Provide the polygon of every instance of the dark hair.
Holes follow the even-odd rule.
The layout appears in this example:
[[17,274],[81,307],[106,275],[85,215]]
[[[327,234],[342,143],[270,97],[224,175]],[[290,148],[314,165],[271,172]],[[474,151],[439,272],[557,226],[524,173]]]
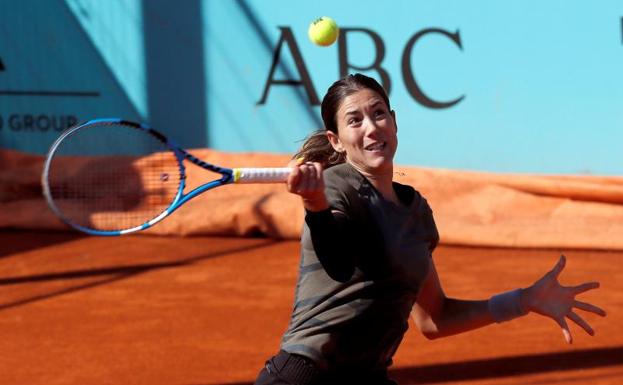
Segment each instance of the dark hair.
[[376,80],[372,78],[359,73],[355,73],[347,76],[333,83],[328,89],[321,104],[321,114],[324,125],[324,129],[316,131],[309,136],[294,156],[295,159],[303,158],[304,161],[319,162],[326,168],[345,162],[345,154],[336,152],[330,144],[326,135],[327,130],[337,134],[338,131],[336,117],[337,112],[342,102],[346,97],[364,89],[369,89],[375,92],[383,99],[387,106],[388,110],[391,110],[389,99],[385,90]]

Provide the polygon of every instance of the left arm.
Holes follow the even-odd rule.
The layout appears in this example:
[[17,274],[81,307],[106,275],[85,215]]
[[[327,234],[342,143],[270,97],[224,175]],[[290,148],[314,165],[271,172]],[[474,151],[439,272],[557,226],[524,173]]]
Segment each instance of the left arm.
[[494,322],[488,308],[488,300],[463,300],[445,297],[433,260],[431,259],[431,266],[427,275],[423,282],[411,314],[414,321],[419,330],[426,338],[434,339],[456,334],[483,327]]
[[[432,259],[431,267],[422,285],[412,312],[413,319],[423,335],[431,339],[452,335],[486,326],[496,321],[493,315],[491,300],[469,301],[445,297]],[[556,266],[530,287],[520,290],[516,303],[511,305],[523,310],[523,314],[531,311],[553,319],[561,328],[566,341],[571,344],[572,338],[565,317],[570,319],[584,329],[588,334],[593,335],[593,328],[574,311],[575,308],[605,316],[605,311],[594,305],[576,300],[576,296],[586,291],[599,287],[598,282],[591,282],[571,287],[564,287],[558,282],[558,278],[565,265],[565,257],[562,255]]]

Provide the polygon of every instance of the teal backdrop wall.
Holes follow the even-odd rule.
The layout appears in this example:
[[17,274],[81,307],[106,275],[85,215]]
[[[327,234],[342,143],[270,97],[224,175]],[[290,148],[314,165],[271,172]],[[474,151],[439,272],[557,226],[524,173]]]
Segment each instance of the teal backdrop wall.
[[[494,1],[478,0],[380,1],[360,0],[298,2],[282,0],[44,0],[4,0],[0,2],[0,147],[43,154],[61,130],[74,123],[97,117],[117,117],[148,122],[189,148],[210,147],[224,151],[293,153],[305,136],[322,126],[317,103],[331,83],[345,73],[363,72],[380,80],[388,87],[399,125],[399,148],[396,160],[399,164],[503,172],[623,175],[623,2],[619,0],[581,1]],[[314,18],[325,15],[333,17],[343,29],[338,43],[326,48],[314,46],[307,38],[307,27]]]

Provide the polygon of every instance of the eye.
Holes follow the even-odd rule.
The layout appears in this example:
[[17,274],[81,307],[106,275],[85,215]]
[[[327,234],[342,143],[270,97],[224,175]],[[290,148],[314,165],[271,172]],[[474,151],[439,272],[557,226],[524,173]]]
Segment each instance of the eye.
[[347,122],[348,125],[354,125],[360,122],[361,119],[358,117],[352,117],[348,119]]
[[379,117],[384,117],[386,113],[387,112],[383,109],[379,109],[374,112],[374,116],[378,118]]

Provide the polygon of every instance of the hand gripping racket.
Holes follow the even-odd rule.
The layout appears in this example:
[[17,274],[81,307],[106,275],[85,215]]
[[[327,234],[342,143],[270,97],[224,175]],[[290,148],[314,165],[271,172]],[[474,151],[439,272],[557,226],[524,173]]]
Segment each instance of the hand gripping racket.
[[[285,181],[291,172],[291,168],[225,168],[202,161],[176,145],[162,134],[146,125],[118,119],[96,119],[70,128],[61,134],[51,147],[45,160],[42,176],[43,192],[49,206],[60,219],[73,228],[92,235],[120,235],[147,229],[162,220],[191,199],[208,190],[231,183],[272,183]],[[185,193],[186,170],[184,160],[221,176]]]

